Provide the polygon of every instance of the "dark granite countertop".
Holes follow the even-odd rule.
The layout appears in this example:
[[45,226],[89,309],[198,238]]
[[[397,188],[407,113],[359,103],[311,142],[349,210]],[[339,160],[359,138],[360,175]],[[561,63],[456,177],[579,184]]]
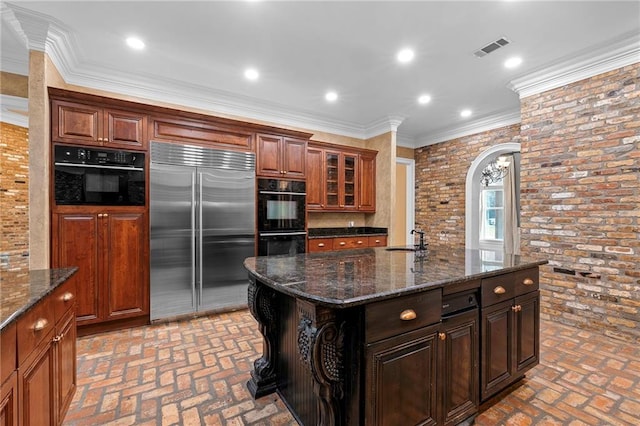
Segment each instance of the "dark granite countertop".
[[49,294],[57,287],[65,282],[77,271],[77,267],[70,268],[18,271],[3,271],[0,275],[0,331],[12,322],[16,320],[44,297]]
[[308,228],[308,239],[319,238],[342,237],[361,235],[387,235],[388,231],[387,228],[371,227],[335,227],[331,228]]
[[264,256],[247,258],[243,264],[250,274],[265,284],[283,293],[334,308],[345,308],[434,288],[528,268],[547,263],[544,259],[527,258],[516,255],[505,255],[501,252],[481,250],[430,250],[421,252],[405,251],[390,251],[383,247],[375,248],[302,254],[293,256]]

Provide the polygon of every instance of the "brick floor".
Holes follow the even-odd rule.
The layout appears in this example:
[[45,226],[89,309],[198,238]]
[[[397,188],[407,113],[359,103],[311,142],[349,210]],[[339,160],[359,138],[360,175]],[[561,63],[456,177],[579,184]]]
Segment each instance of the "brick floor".
[[[64,423],[70,426],[103,425],[297,425],[278,397],[272,394],[254,402],[245,386],[253,360],[261,354],[262,342],[255,321],[248,311],[234,312],[107,333],[78,339],[78,389]],[[603,336],[542,320],[541,327],[541,364],[529,372],[522,385],[476,418],[474,424],[479,426],[508,425],[640,425],[640,346],[619,342]]]

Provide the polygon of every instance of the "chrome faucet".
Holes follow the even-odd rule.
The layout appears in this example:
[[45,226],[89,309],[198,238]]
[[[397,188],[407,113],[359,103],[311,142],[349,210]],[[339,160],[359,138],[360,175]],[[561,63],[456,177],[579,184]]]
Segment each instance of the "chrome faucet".
[[424,233],[425,232],[414,229],[410,231],[411,236],[412,235],[415,234],[419,234],[419,244],[417,247],[418,250],[426,250],[426,246],[424,240]]

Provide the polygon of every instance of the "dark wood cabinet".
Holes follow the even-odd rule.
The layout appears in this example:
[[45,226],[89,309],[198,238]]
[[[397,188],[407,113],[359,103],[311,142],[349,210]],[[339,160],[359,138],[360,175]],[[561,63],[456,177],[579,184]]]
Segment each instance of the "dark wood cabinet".
[[76,327],[74,307],[75,307],[76,293],[73,282],[67,281],[17,320],[17,352],[18,356],[17,383],[17,417],[19,425],[61,425],[76,390]]
[[263,177],[271,177],[291,179],[304,179],[306,176],[306,159],[307,141],[305,140],[282,136],[262,134],[257,134],[257,156],[256,175]]
[[2,383],[0,389],[0,426],[18,426],[18,397],[17,372],[13,369],[8,372],[8,376]]
[[312,210],[320,210],[324,208],[325,199],[324,192],[324,151],[321,149],[310,147],[307,149],[306,160],[306,194],[306,208]]
[[320,252],[338,250],[342,250],[377,247],[382,247],[387,245],[387,235],[378,235],[372,236],[362,235],[355,237],[340,237],[318,238],[310,238],[308,241],[308,252]]
[[477,412],[479,400],[479,373],[478,369],[479,355],[478,311],[475,309],[448,319],[443,319],[441,327],[438,335],[440,346],[439,358],[440,384],[438,392],[442,399],[440,404],[441,410],[439,417],[441,424],[450,425],[457,424]]
[[339,212],[352,211],[375,212],[375,171],[376,151],[367,150],[322,143],[314,142],[307,148],[307,176],[313,176],[313,181],[308,177],[307,182],[307,210],[312,211],[320,211]]
[[482,292],[481,331],[483,338],[483,348],[481,358],[481,399],[484,401],[523,377],[524,373],[539,363],[539,308],[538,273],[537,268],[505,275],[494,279],[482,280]]
[[376,206],[376,156],[369,154],[363,154],[359,156],[359,179],[358,210],[366,212],[375,212]]
[[109,208],[100,209],[91,208],[84,212],[54,213],[52,225],[53,249],[52,259],[55,267],[78,266],[78,271],[70,280],[77,283],[78,292],[76,313],[78,325],[93,324],[123,318],[147,316],[149,312],[147,219],[143,209],[120,210]]
[[436,381],[438,361],[437,348],[438,325],[416,330],[369,345],[366,351],[367,384],[365,388],[366,402],[364,425],[437,425],[437,402]]
[[145,134],[147,126],[147,116],[141,113],[107,108],[95,105],[57,100],[52,100],[52,142],[58,142],[98,146],[117,149],[146,149],[146,139]]

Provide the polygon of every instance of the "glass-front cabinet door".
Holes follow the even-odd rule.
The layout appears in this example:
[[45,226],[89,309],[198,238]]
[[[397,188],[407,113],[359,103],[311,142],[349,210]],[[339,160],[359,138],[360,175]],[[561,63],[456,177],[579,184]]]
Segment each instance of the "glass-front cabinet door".
[[341,207],[348,209],[356,207],[356,173],[357,156],[353,155],[348,155],[344,154],[342,160],[344,175],[343,173],[344,179],[342,187],[343,189],[343,204]]
[[339,197],[339,160],[340,154],[332,152],[325,152],[326,163],[326,192],[325,190],[326,198],[326,207],[331,208],[337,208],[340,206]]
[[357,190],[357,178],[356,167],[358,158],[357,153],[353,155],[335,152],[325,151],[326,182],[325,193],[326,201],[325,208],[332,209],[353,209],[357,207],[357,202],[356,198]]

